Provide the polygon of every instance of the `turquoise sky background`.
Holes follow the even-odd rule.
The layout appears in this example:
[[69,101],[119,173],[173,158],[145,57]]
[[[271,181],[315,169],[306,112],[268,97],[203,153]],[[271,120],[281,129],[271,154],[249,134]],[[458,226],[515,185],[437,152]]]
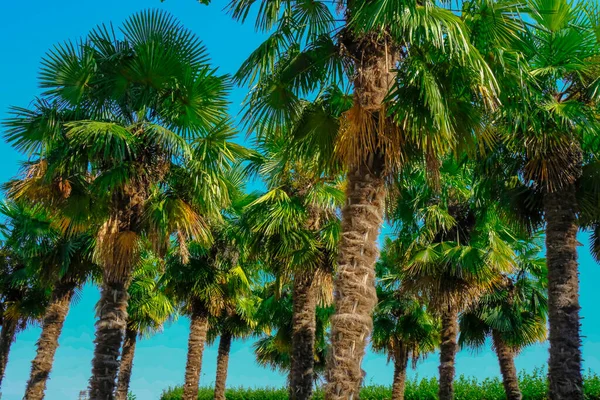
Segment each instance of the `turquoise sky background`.
[[[147,8],[167,9],[203,40],[215,65],[223,72],[232,73],[263,38],[253,31],[252,24],[240,25],[222,11],[226,1],[216,0],[208,8],[193,0],[166,0],[163,4],[158,0],[0,0],[0,119],[4,119],[9,105],[28,106],[33,98],[41,92],[36,84],[40,59],[49,48],[62,41],[81,37],[97,24],[112,22],[117,26],[131,14]],[[94,287],[86,286],[70,311],[62,334],[46,396],[47,400],[65,400],[76,399],[80,390],[85,390],[91,369],[94,331],[94,306],[100,295]],[[139,342],[135,357],[131,388],[139,400],[158,399],[163,388],[183,383],[189,321],[185,317],[165,328],[163,333]],[[581,292],[584,368],[600,372],[600,268],[589,255],[588,236],[582,233],[579,240],[585,245],[580,248],[581,278]],[[32,327],[19,335],[12,348],[2,391],[2,400],[17,400],[22,398],[40,328]],[[233,344],[228,381],[228,386],[280,386],[285,384],[285,376],[255,365],[251,341],[239,342]],[[475,354],[465,350],[460,353],[457,362],[457,373],[481,378],[500,375],[495,355],[487,349]],[[392,368],[386,364],[386,357],[369,352],[363,363],[369,382],[381,384],[391,384]],[[17,173],[21,156],[0,140],[0,181],[5,181]],[[524,351],[517,359],[517,368],[529,370],[546,365],[548,345],[538,345]],[[205,350],[201,384],[210,386],[214,381],[217,352],[214,345]],[[431,376],[437,374],[437,355],[432,355],[410,375]],[[245,93],[244,89],[235,89],[231,96],[231,111],[235,116]]]

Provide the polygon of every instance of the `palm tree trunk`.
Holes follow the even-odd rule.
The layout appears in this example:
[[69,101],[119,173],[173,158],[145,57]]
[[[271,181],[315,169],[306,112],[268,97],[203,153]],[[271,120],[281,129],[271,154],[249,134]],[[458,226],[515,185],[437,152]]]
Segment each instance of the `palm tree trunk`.
[[406,378],[408,361],[408,353],[407,348],[403,344],[399,344],[396,349],[394,353],[394,374],[392,390],[392,400],[404,400]]
[[7,318],[3,318],[3,322],[2,327],[0,334],[0,388],[5,374],[9,354],[11,346],[15,338],[17,326],[17,321]]
[[314,354],[316,323],[316,308],[317,304],[316,297],[315,288],[313,284],[314,272],[306,270],[296,273],[294,277],[293,288],[292,344],[291,363],[289,383],[289,394],[290,400],[303,400],[310,399],[312,395],[314,374]]
[[217,369],[215,387],[214,400],[225,400],[226,382],[227,378],[229,357],[232,339],[232,335],[230,332],[226,332],[221,335],[219,343],[217,363]]
[[119,356],[127,321],[128,293],[129,277],[120,282],[105,280],[101,289],[101,297],[97,307],[98,319],[96,323],[96,332],[94,357],[92,361],[92,376],[90,380],[90,400],[113,400],[119,363]]
[[126,400],[128,394],[132,370],[136,344],[137,340],[138,332],[134,329],[128,326],[125,333],[125,340],[124,340],[120,363],[118,380],[116,392],[116,400]]
[[196,301],[192,306],[191,323],[188,344],[188,351],[182,400],[196,400],[198,396],[200,375],[201,375],[202,359],[208,327],[208,313],[202,302]]
[[583,400],[583,382],[581,370],[581,357],[579,286],[577,251],[578,242],[576,236],[578,228],[576,222],[577,203],[575,185],[568,185],[560,190],[546,194],[544,200],[546,224],[546,255],[548,271],[549,331],[550,352],[549,367],[550,398],[554,400]]
[[335,313],[331,318],[331,346],[327,366],[327,382],[326,391],[328,400],[357,399],[363,378],[361,363],[365,353],[365,346],[372,329],[372,311],[377,301],[375,286],[375,275],[374,266],[379,254],[376,242],[383,219],[383,209],[385,193],[384,181],[377,173],[373,174],[367,166],[361,166],[348,174],[347,203],[342,210],[342,235],[339,247],[338,270],[335,280]]
[[325,394],[327,400],[357,400],[364,376],[361,366],[367,341],[372,329],[372,311],[377,302],[374,267],[379,255],[377,240],[383,220],[385,193],[385,165],[383,146],[386,127],[384,100],[394,80],[393,69],[398,56],[380,34],[367,34],[359,38],[348,32],[342,40],[355,65],[354,94],[354,106],[348,113],[347,141],[342,145],[347,161],[351,166],[347,176],[346,203],[342,210],[342,233],[339,246],[338,267],[335,283],[335,313],[331,319],[331,348],[328,353]]
[[515,351],[506,344],[497,331],[493,330],[492,335],[493,342],[498,358],[501,372],[503,379],[503,384],[506,394],[508,400],[522,400],[522,395],[519,386],[517,371],[514,363]]
[[70,305],[75,289],[75,284],[71,283],[59,284],[53,291],[50,303],[46,309],[42,325],[42,331],[39,339],[37,343],[37,350],[36,355],[32,362],[30,377],[27,383],[25,394],[25,398],[29,400],[39,400],[43,399],[47,380],[52,369],[54,357],[59,344],[58,342]]
[[453,400],[454,392],[453,383],[455,375],[455,359],[457,351],[458,317],[458,312],[456,306],[448,306],[448,308],[442,312],[442,316],[441,320],[442,326],[440,352],[440,361],[439,372],[440,376],[439,383],[439,400]]

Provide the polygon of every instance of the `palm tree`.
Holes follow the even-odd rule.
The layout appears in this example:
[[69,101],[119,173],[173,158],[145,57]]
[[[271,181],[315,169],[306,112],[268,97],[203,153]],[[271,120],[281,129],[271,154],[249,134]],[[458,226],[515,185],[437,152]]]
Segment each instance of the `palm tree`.
[[9,231],[5,232],[7,245],[27,263],[26,272],[42,284],[51,288],[50,300],[44,313],[40,338],[37,343],[36,356],[32,362],[31,373],[26,389],[25,397],[29,399],[43,399],[46,383],[52,368],[54,356],[58,346],[58,340],[75,291],[86,281],[94,269],[91,259],[91,237],[86,234],[64,236],[55,225],[55,215],[39,205],[28,205],[21,203],[8,202],[0,205],[0,211],[6,218],[5,226]]
[[[16,252],[4,243],[0,249],[0,295],[3,307],[2,322],[2,328],[0,332],[0,387],[5,374],[11,346],[15,339],[18,332],[23,330],[28,326],[39,321],[44,312],[49,300],[49,289],[26,271],[26,265]],[[5,236],[7,231],[3,229]]]
[[222,299],[220,285],[227,284],[227,278],[228,270],[217,269],[210,261],[210,250],[196,242],[187,244],[187,262],[183,262],[180,255],[171,256],[167,262],[167,270],[165,275],[167,292],[183,305],[182,312],[190,317],[190,330],[188,342],[188,350],[185,374],[184,390],[182,399],[188,400],[197,398],[199,381],[201,374],[202,358],[209,325],[209,313],[208,306],[211,306],[216,314],[220,313],[222,305]]
[[404,290],[413,291],[423,297],[431,311],[437,313],[441,319],[440,376],[439,399],[453,399],[453,383],[455,372],[455,356],[457,351],[458,314],[485,293],[500,284],[502,273],[512,272],[515,254],[513,246],[518,226],[506,217],[507,213],[496,203],[477,196],[478,186],[474,174],[472,163],[458,162],[452,158],[445,160],[440,169],[440,188],[428,189],[426,169],[418,165],[406,170],[401,176],[394,202],[390,207],[391,219],[399,230],[398,239],[388,245],[388,250],[394,257],[401,270],[401,278]]
[[175,315],[175,306],[172,300],[167,296],[159,285],[161,271],[164,267],[162,260],[150,251],[145,251],[140,260],[133,274],[132,281],[128,289],[129,299],[127,312],[128,316],[127,325],[121,356],[115,400],[127,400],[136,344],[138,337],[148,337],[161,330],[164,323]]
[[414,369],[419,359],[434,351],[439,343],[439,321],[427,311],[423,305],[414,297],[402,293],[401,282],[397,280],[398,265],[393,262],[393,257],[388,259],[385,249],[377,266],[378,274],[380,281],[378,285],[378,294],[379,302],[373,315],[374,327],[371,342],[372,346],[375,351],[386,353],[394,365],[394,378],[392,388],[392,400],[403,400],[408,362],[411,358]]
[[2,297],[2,328],[0,332],[0,385],[1,385],[6,369],[11,346],[15,338],[18,324],[18,320],[14,318],[8,318],[7,311],[7,306],[12,302],[17,300],[20,296],[13,284],[11,277],[11,263],[7,262],[8,254],[7,250],[3,247],[0,267],[2,272],[0,282],[0,294]]
[[547,306],[545,260],[539,257],[541,248],[532,240],[523,242],[516,258],[517,264],[515,273],[505,277],[503,284],[480,298],[477,303],[461,315],[459,345],[481,348],[488,337],[492,338],[493,347],[497,354],[506,394],[508,400],[521,400],[522,396],[518,383],[518,377],[514,362],[514,358],[520,350],[534,343],[546,340]]
[[[470,100],[461,104],[477,105],[494,97],[495,83],[479,54],[467,39],[467,32],[461,20],[449,10],[439,8],[434,1],[400,3],[383,0],[337,2],[338,19],[328,1],[286,1],[267,3],[240,0],[231,2],[230,9],[234,18],[244,20],[250,15],[257,15],[256,26],[258,30],[272,32],[267,40],[254,51],[235,75],[241,83],[256,83],[250,95],[244,119],[249,129],[263,132],[265,124],[269,128],[293,124],[301,113],[303,99],[333,84],[352,83],[353,105],[339,120],[340,129],[334,148],[347,173],[347,201],[342,211],[342,234],[339,249],[337,278],[335,282],[336,312],[333,318],[327,392],[327,399],[348,399],[358,395],[362,374],[360,366],[372,325],[371,313],[377,302],[375,286],[374,266],[378,256],[377,240],[383,219],[386,179],[399,169],[413,150],[428,157],[432,171],[437,167],[437,156],[455,142],[454,134],[471,133],[472,117],[458,122],[449,116],[453,102],[446,102],[447,82],[460,82],[462,97]],[[451,60],[466,79],[453,81],[440,74],[425,60]],[[257,13],[250,12],[254,4],[259,4]],[[435,55],[428,58],[428,49]]]
[[[293,289],[289,284],[279,288],[279,283],[276,278],[267,285],[259,292],[259,296],[263,299],[257,312],[258,326],[262,332],[262,336],[254,344],[255,353],[258,364],[288,374],[288,385],[291,378],[293,343],[293,315],[294,311],[293,300]],[[315,314],[316,321],[315,325],[314,338],[313,368],[311,372],[311,383],[315,383],[324,377],[326,360],[326,353],[328,348],[327,337],[327,331],[329,327],[329,319],[333,312],[333,306],[324,307],[317,306]]]
[[232,206],[223,212],[227,216],[221,223],[213,225],[213,240],[211,244],[203,244],[198,242],[180,243],[174,248],[167,260],[167,266],[164,278],[167,293],[172,296],[181,304],[182,310],[190,319],[190,329],[183,398],[185,400],[195,400],[198,395],[198,387],[200,378],[203,352],[208,333],[210,317],[220,317],[231,305],[232,293],[242,294],[249,292],[251,286],[247,269],[249,265],[240,261],[243,247],[243,238],[241,241],[235,223],[239,204],[247,204],[244,197],[239,196],[239,191]]
[[[289,382],[290,398],[295,400],[308,399],[312,396],[313,380],[316,312],[319,301],[326,305],[331,301],[331,280],[338,238],[339,222],[336,211],[343,200],[343,193],[340,189],[341,180],[335,174],[335,168],[325,166],[327,156],[319,147],[310,145],[315,135],[310,129],[315,113],[333,113],[332,105],[338,92],[329,92],[312,103],[307,103],[303,111],[303,117],[293,129],[293,134],[271,135],[258,140],[258,153],[253,159],[252,167],[266,180],[269,190],[246,207],[245,213],[250,235],[250,244],[264,264],[283,284],[290,281],[293,289],[292,355]],[[302,136],[302,140],[291,140],[292,135],[297,138]]]
[[226,400],[225,393],[230,351],[233,339],[244,339],[254,334],[257,324],[256,315],[257,309],[260,305],[260,298],[252,295],[242,297],[236,296],[229,300],[225,310],[221,316],[212,318],[207,336],[210,345],[219,337],[218,353],[214,397],[215,400]]
[[243,215],[243,210],[257,197],[253,195],[246,195],[242,193],[241,181],[245,176],[242,170],[238,170],[237,178],[240,185],[230,208],[225,211],[226,217],[226,224],[220,232],[220,239],[230,243],[230,247],[221,249],[225,256],[229,258],[230,267],[239,267],[248,280],[241,289],[237,284],[227,285],[222,289],[223,303],[219,314],[212,314],[209,320],[209,329],[207,333],[207,341],[212,344],[219,336],[217,367],[214,396],[215,400],[225,400],[225,393],[231,344],[234,339],[243,339],[255,333],[257,324],[256,313],[261,301],[260,297],[252,294],[248,285],[251,284],[258,269],[256,258],[250,252],[246,226]]
[[[123,25],[119,39],[109,27],[101,26],[91,32],[82,44],[68,43],[57,47],[44,59],[41,79],[46,91],[34,110],[14,109],[6,137],[14,146],[33,155],[24,183],[12,187],[11,196],[36,198],[67,208],[68,203],[76,203],[75,211],[87,207],[89,215],[98,214],[95,259],[104,269],[90,385],[91,400],[112,398],[118,366],[118,358],[127,319],[127,289],[140,252],[140,238],[148,237],[157,249],[165,249],[174,233],[183,244],[187,239],[210,241],[208,219],[219,217],[218,209],[229,201],[227,187],[221,175],[244,148],[229,142],[234,133],[226,119],[227,80],[210,67],[206,53],[199,40],[171,17],[163,13],[150,11],[134,15]],[[73,221],[66,219],[64,229],[74,230]],[[80,199],[72,197],[72,192],[87,195]]]
[[533,0],[526,3],[532,22],[522,36],[523,44],[516,49],[528,66],[520,71],[522,78],[503,105],[498,121],[502,137],[508,150],[521,160],[521,174],[524,180],[543,196],[543,213],[545,222],[548,281],[550,358],[549,363],[550,397],[554,399],[582,399],[581,351],[577,249],[578,214],[583,208],[576,196],[584,164],[591,159],[595,145],[590,145],[600,128],[595,111],[598,99],[598,63],[600,52],[598,37],[598,9],[590,5],[563,0]]

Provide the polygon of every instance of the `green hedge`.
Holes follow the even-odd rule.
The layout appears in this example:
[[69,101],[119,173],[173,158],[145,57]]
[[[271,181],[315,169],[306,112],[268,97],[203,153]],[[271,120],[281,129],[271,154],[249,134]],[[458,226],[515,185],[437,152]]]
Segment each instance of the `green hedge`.
[[[501,381],[497,378],[478,380],[461,376],[455,382],[455,400],[505,400],[505,396]],[[520,385],[523,395],[523,400],[546,400],[548,387],[544,371],[537,370],[530,374],[524,373],[520,375]],[[227,390],[226,395],[227,400],[288,400],[287,390],[282,388],[247,389],[238,388]],[[431,379],[411,380],[406,384],[405,400],[437,400],[437,378],[429,378]],[[382,400],[391,398],[391,386],[368,385],[361,390],[360,400]],[[593,373],[589,373],[585,376],[584,385],[585,398],[591,400],[600,400],[600,377]],[[160,400],[179,400],[183,397],[181,387],[165,389]],[[199,393],[198,400],[213,400],[213,388],[201,388]],[[323,395],[321,391],[317,391],[312,399],[317,400],[323,400]]]

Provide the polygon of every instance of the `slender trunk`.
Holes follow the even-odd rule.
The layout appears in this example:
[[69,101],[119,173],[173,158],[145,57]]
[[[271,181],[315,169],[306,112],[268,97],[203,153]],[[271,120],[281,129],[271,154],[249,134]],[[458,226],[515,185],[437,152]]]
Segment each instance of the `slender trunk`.
[[113,400],[119,363],[119,356],[127,321],[128,294],[127,292],[129,281],[128,277],[122,282],[105,281],[101,289],[101,297],[97,307],[98,319],[96,323],[96,332],[94,357],[92,361],[92,376],[90,380],[90,400]]
[[7,318],[3,318],[3,323],[2,328],[0,334],[0,388],[5,374],[9,354],[11,346],[15,338],[17,326],[17,321]]
[[231,348],[232,336],[230,332],[226,332],[221,335],[219,343],[217,363],[217,371],[216,375],[214,399],[217,400],[224,400],[226,399],[225,395],[230,349]]
[[291,364],[289,382],[289,394],[290,400],[305,400],[310,399],[312,395],[314,374],[314,364],[317,296],[313,282],[314,274],[312,271],[302,271],[295,274],[293,285],[293,306],[292,329],[292,345]]
[[42,331],[39,339],[37,343],[37,352],[35,357],[32,362],[30,377],[26,389],[24,398],[28,400],[39,400],[43,399],[47,381],[52,369],[54,357],[59,344],[58,342],[70,305],[75,289],[75,285],[71,283],[59,284],[53,291],[50,303],[46,309],[42,325]]
[[125,339],[123,345],[121,357],[117,387],[115,396],[116,400],[126,400],[129,389],[130,382],[137,339],[138,334],[136,330],[132,329],[128,326],[125,333]]
[[394,353],[394,374],[392,390],[392,400],[404,400],[406,377],[408,361],[408,352],[406,347],[401,342],[397,347]]
[[492,335],[493,343],[497,354],[501,372],[503,379],[503,384],[506,394],[508,400],[522,400],[522,395],[519,386],[517,371],[514,363],[515,351],[506,344],[497,331],[493,330]]
[[442,314],[441,322],[442,324],[440,351],[439,382],[439,400],[453,400],[454,392],[453,383],[455,375],[455,359],[457,351],[458,317],[458,312],[455,306],[449,306]]
[[384,139],[389,122],[385,115],[384,100],[394,80],[393,70],[398,56],[381,34],[367,34],[358,39],[353,32],[345,32],[342,39],[345,48],[355,65],[354,90],[354,105],[348,115],[348,125],[343,133],[345,137],[342,147],[350,166],[347,177],[346,203],[342,210],[342,233],[339,246],[338,267],[335,282],[335,313],[331,319],[331,347],[328,353],[325,394],[327,400],[357,400],[364,376],[361,366],[367,341],[372,329],[372,311],[377,302],[374,267],[379,255],[377,240],[383,220],[385,193],[385,146],[390,143]]
[[550,328],[549,335],[550,349],[549,368],[550,398],[554,400],[583,400],[583,383],[581,369],[582,356],[581,356],[579,288],[577,249],[578,244],[576,236],[578,228],[576,222],[577,203],[574,185],[567,185],[562,189],[545,195],[544,203],[546,223],[546,254],[548,275],[549,324]]
[[208,327],[208,313],[204,306],[197,300],[192,307],[190,331],[188,343],[188,350],[185,377],[185,381],[182,400],[196,400],[198,396],[200,375],[201,375],[202,357],[205,344]]

